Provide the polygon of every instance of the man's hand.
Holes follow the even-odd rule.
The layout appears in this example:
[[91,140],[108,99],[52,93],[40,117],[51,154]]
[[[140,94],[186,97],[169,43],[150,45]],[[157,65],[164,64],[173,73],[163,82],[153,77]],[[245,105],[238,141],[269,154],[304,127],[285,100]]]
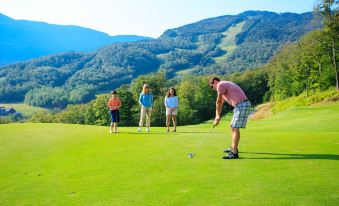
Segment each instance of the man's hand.
[[214,123],[213,121],[213,126],[217,126],[219,124],[220,120],[220,118],[215,118]]

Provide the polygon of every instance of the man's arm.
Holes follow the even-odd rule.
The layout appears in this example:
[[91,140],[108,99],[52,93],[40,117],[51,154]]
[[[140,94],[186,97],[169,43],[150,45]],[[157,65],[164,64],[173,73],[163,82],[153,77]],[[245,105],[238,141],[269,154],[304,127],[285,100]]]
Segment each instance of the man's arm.
[[213,125],[215,125],[215,126],[219,124],[221,111],[222,110],[222,106],[224,101],[223,100],[223,95],[222,93],[218,93],[217,99],[216,102],[216,112],[215,119]]

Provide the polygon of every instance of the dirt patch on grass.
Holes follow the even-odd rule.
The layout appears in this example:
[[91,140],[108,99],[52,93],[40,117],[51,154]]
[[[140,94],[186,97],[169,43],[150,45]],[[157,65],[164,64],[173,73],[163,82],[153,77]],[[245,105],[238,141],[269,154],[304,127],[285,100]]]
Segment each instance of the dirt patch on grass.
[[323,101],[326,102],[335,102],[339,101],[339,96],[336,96],[334,97],[327,98]]
[[272,109],[272,104],[270,103],[264,103],[266,104],[262,104],[258,106],[257,106],[256,110],[257,110],[250,118],[250,120],[259,120],[269,117],[273,114]]

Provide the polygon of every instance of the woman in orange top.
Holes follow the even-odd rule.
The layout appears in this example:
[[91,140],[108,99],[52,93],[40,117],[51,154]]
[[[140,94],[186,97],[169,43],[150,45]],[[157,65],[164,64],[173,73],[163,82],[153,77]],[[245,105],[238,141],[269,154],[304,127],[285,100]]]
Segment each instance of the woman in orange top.
[[119,97],[118,96],[116,91],[112,91],[112,98],[110,98],[107,104],[110,109],[110,112],[112,120],[110,126],[110,133],[112,133],[113,132],[113,128],[114,126],[114,133],[116,133],[118,132],[117,127],[117,123],[120,122],[120,114],[119,109],[121,105],[121,102]]

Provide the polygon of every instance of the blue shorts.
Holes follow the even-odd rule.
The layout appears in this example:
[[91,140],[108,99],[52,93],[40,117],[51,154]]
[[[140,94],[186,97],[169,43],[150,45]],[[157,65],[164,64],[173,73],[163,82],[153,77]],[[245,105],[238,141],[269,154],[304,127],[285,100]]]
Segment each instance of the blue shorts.
[[250,101],[246,101],[241,103],[240,103],[235,106],[233,112],[234,113],[233,116],[231,124],[232,129],[233,128],[245,128],[246,126],[247,120],[250,113],[251,105]]
[[110,110],[110,114],[111,116],[112,122],[120,122],[120,114],[119,110]]

